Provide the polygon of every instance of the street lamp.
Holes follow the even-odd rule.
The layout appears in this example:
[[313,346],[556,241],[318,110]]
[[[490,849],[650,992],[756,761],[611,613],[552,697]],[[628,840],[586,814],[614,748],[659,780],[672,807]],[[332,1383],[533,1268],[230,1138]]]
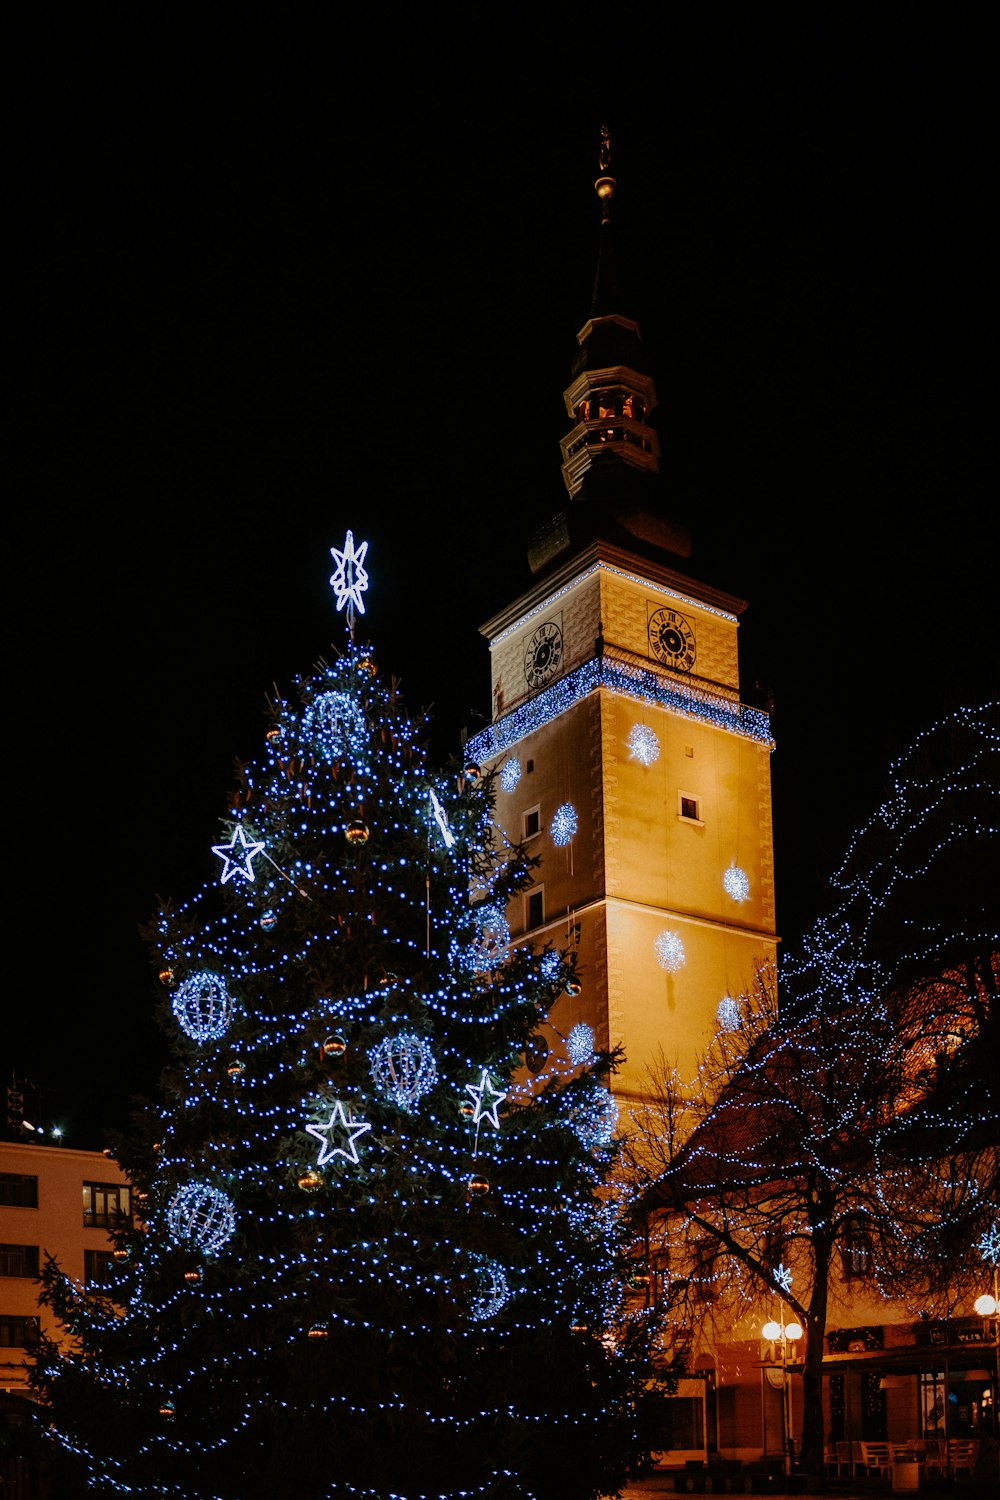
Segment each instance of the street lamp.
[[994,1264],[993,1275],[993,1293],[984,1293],[974,1301],[974,1311],[983,1320],[984,1334],[988,1334],[988,1325],[992,1321],[992,1341],[994,1348],[994,1374],[990,1396],[993,1413],[993,1433],[995,1438],[1000,1436],[1000,1421],[998,1421],[997,1402],[1000,1391],[1000,1302],[997,1295],[998,1271]]
[[[789,1475],[792,1465],[792,1415],[788,1369],[790,1346],[794,1346],[803,1336],[803,1329],[796,1320],[788,1323],[772,1320],[763,1325],[761,1332],[763,1338],[770,1346],[770,1363],[777,1363],[776,1347],[780,1342],[780,1359],[782,1374],[781,1389],[783,1471]],[[782,1306],[781,1311],[783,1317],[785,1312]]]

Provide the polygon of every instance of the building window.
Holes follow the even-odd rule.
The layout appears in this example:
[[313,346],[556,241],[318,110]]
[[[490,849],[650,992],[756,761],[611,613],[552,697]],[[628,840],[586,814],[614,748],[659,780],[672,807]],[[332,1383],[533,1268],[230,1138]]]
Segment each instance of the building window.
[[535,770],[533,757],[526,760],[526,774],[531,774]]
[[131,1221],[131,1203],[130,1188],[126,1185],[117,1183],[111,1184],[91,1182],[83,1184],[83,1227],[114,1229]]
[[855,1217],[849,1220],[845,1228],[841,1254],[843,1273],[846,1280],[860,1279],[868,1276],[871,1265],[871,1247],[867,1229],[861,1220]]
[[678,791],[678,817],[683,820],[700,824],[702,823],[700,798],[688,792]]
[[84,1250],[84,1284],[86,1288],[100,1288],[109,1286],[113,1278],[114,1262],[112,1252],[90,1250]]
[[0,1206],[38,1208],[38,1180],[36,1176],[5,1173],[0,1173]]
[[38,1329],[38,1318],[33,1316],[10,1315],[0,1314],[0,1348],[33,1348],[37,1341]]
[[0,1276],[28,1278],[37,1278],[39,1263],[39,1250],[37,1245],[7,1244],[0,1244]]
[[523,817],[523,837],[527,840],[539,834],[540,830],[540,807],[536,806],[525,811]]
[[543,887],[538,887],[527,893],[525,900],[526,916],[526,925],[528,929],[536,928],[544,922],[544,892]]

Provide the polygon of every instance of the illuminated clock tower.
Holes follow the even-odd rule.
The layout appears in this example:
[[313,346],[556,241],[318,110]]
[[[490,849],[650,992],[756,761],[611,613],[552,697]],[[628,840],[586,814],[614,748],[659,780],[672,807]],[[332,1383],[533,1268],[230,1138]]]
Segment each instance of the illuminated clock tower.
[[725,1024],[760,964],[774,961],[776,947],[770,777],[771,734],[767,714],[740,702],[737,633],[745,602],[691,575],[691,537],[670,519],[659,473],[657,436],[648,419],[657,402],[636,322],[624,314],[611,260],[610,202],[614,192],[604,137],[597,191],[602,207],[600,256],[591,314],[580,331],[565,402],[570,426],[561,444],[567,507],[536,535],[529,548],[531,587],[482,627],[491,651],[493,722],[466,747],[471,758],[498,771],[497,824],[512,839],[525,839],[540,862],[535,885],[507,913],[513,940],[577,948],[581,990],[557,1001],[530,1067],[540,1078],[574,1060],[573,1027],[588,1027],[598,1048],[624,1046],[625,1064],[611,1083],[621,1103],[648,1091],[649,1070],[664,1060],[687,1080],[720,1019]]

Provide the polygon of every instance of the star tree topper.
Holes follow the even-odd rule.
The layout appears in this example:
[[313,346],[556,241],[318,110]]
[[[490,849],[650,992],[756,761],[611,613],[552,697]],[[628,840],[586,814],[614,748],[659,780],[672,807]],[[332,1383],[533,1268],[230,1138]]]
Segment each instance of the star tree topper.
[[353,635],[354,610],[356,606],[359,613],[365,613],[362,593],[368,588],[368,575],[363,565],[368,544],[365,540],[356,551],[352,531],[348,529],[343,550],[330,549],[335,562],[335,569],[329,580],[334,590],[337,611],[346,605],[348,623]]
[[[316,1164],[322,1166],[334,1156],[341,1155],[358,1165],[359,1159],[356,1143],[357,1138],[372,1128],[370,1123],[348,1119],[343,1101],[336,1100],[326,1125],[307,1124],[305,1130],[321,1142],[321,1150]],[[334,1132],[346,1135],[346,1145],[339,1145],[334,1142]]]
[[[497,1111],[500,1103],[507,1099],[507,1093],[495,1089],[489,1080],[488,1071],[484,1068],[478,1085],[470,1084],[466,1085],[466,1091],[470,1093],[475,1101],[474,1124],[478,1125],[483,1118],[489,1120],[498,1131],[500,1127]],[[493,1101],[487,1105],[484,1097],[488,1093]]]
[[[229,879],[238,874],[251,882],[256,879],[252,861],[264,848],[264,842],[248,842],[243,826],[239,824],[235,829],[229,845],[212,846],[212,852],[224,861],[220,879],[222,884],[227,883]],[[233,856],[238,842],[243,852],[241,857]]]

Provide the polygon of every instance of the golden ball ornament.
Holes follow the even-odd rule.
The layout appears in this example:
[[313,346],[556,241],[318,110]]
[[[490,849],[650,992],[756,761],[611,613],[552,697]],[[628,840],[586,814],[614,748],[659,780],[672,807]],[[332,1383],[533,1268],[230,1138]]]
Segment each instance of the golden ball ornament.
[[175,973],[170,967],[165,967],[159,971],[159,980],[165,987],[172,987],[175,981]]
[[332,1035],[325,1040],[321,1045],[321,1049],[324,1056],[329,1057],[342,1057],[346,1051],[347,1045],[346,1040],[341,1035]]
[[470,1197],[481,1197],[487,1194],[490,1190],[490,1185],[485,1177],[477,1175],[470,1178],[468,1185],[468,1193]]
[[328,1339],[329,1335],[329,1330],[326,1324],[316,1323],[311,1326],[308,1330],[307,1336],[309,1340],[316,1342],[324,1341]]
[[572,997],[579,996],[582,992],[582,984],[578,981],[574,979],[570,979],[565,983],[564,992],[567,996]]
[[370,835],[370,830],[363,820],[357,819],[350,822],[345,829],[345,836],[349,845],[360,847],[367,843]]
[[245,1065],[241,1059],[237,1058],[233,1058],[227,1065],[227,1072],[229,1077],[234,1080],[240,1078],[245,1071]]
[[321,1175],[313,1169],[309,1169],[298,1178],[298,1187],[302,1190],[308,1192],[316,1192],[323,1184],[323,1179]]
[[170,1420],[174,1418],[176,1409],[171,1400],[167,1399],[160,1404],[159,1409],[159,1415],[166,1420]]
[[184,1281],[190,1285],[196,1285],[200,1284],[203,1278],[203,1271],[199,1268],[195,1267],[189,1269],[184,1272]]

